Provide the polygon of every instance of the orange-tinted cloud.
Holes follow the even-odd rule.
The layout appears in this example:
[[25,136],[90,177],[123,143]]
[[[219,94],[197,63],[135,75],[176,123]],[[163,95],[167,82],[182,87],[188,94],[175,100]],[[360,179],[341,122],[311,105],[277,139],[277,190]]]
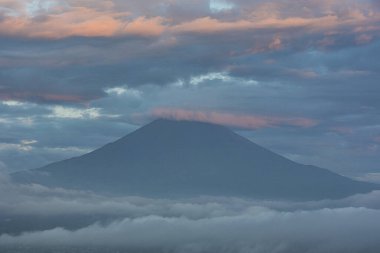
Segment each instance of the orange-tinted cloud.
[[127,23],[124,29],[120,32],[123,34],[142,35],[142,36],[146,35],[147,36],[159,36],[165,29],[164,24],[163,26],[164,19],[160,17],[148,18],[150,19],[143,17],[139,17],[131,22]]
[[[324,32],[331,31],[336,32],[345,27],[351,27],[351,31],[356,33],[363,32],[363,27],[372,27],[371,29],[379,29],[377,24],[380,20],[380,14],[375,11],[369,12],[370,7],[364,4],[356,5],[346,2],[351,8],[335,7],[345,5],[336,0],[326,1],[306,1],[292,3],[285,1],[277,1],[254,4],[239,16],[225,19],[205,15],[192,17],[181,20],[164,11],[159,12],[149,11],[134,13],[129,4],[124,3],[122,9],[113,1],[69,1],[65,4],[57,1],[56,5],[34,15],[28,12],[26,4],[21,1],[0,0],[0,5],[4,5],[8,11],[0,18],[0,35],[59,39],[72,36],[78,36],[95,37],[100,36],[107,37],[125,35],[152,36],[159,36],[165,32],[174,34],[183,33],[218,33],[227,31],[272,29],[283,30],[291,28],[307,28],[309,32],[320,31]],[[277,49],[282,45],[279,37],[270,43],[269,48]],[[358,43],[369,42],[368,36],[358,35]],[[302,5],[303,9],[299,12],[294,11],[293,5]],[[181,5],[173,1],[168,1],[166,5]]]
[[24,15],[20,16],[8,16],[3,18],[0,22],[0,34],[11,36],[18,36],[36,38],[42,38],[57,39],[74,36],[95,37],[108,37],[124,35],[153,36],[157,36],[164,30],[163,19],[159,17],[154,17],[148,18],[143,16],[131,19],[128,12],[103,12],[96,10],[83,7],[75,7],[68,10],[35,18],[29,17]]
[[174,108],[154,108],[151,113],[154,117],[178,120],[191,120],[212,123],[234,127],[246,129],[256,129],[268,127],[272,127],[284,125],[286,126],[307,127],[313,127],[319,123],[315,120],[307,118],[279,117],[263,116],[249,115],[235,114],[222,112],[208,111],[197,111]]
[[[250,18],[234,21],[224,21],[208,17],[201,18],[170,27],[170,29],[176,32],[208,33],[213,33],[238,30],[251,30],[274,29],[300,28],[304,27],[310,29],[310,31],[323,30],[328,30],[341,27],[341,26],[354,25],[359,25],[359,23],[364,23],[371,20],[373,21],[374,17],[369,18],[367,17],[359,17],[347,20],[334,15],[328,15],[324,16],[312,18],[295,17],[281,18],[275,17],[259,19],[248,19]],[[377,15],[376,20],[380,19],[380,15]]]

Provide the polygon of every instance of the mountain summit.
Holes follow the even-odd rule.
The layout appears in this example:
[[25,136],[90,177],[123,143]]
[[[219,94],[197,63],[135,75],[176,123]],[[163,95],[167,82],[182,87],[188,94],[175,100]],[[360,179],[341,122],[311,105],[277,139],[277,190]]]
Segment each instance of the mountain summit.
[[248,140],[225,127],[213,124],[189,121],[178,121],[158,119],[114,142],[106,145],[85,155],[50,164],[45,167],[13,174],[13,179],[19,182],[31,182],[45,185],[90,190],[103,193],[137,195],[153,197],[178,197],[204,195],[250,197],[276,199],[311,200],[330,198],[340,198],[359,193],[365,193],[380,187],[376,185],[352,180],[322,168],[296,163],[272,152]]

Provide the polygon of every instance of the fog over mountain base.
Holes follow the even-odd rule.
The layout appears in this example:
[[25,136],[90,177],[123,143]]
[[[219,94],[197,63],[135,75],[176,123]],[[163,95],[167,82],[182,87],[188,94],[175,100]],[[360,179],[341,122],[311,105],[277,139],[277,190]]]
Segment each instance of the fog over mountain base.
[[150,199],[133,196],[129,197],[111,197],[96,195],[89,192],[83,192],[61,189],[52,189],[36,185],[16,185],[10,182],[6,176],[1,176],[0,193],[0,226],[1,230],[0,243],[1,252],[159,252],[319,252],[380,252],[380,191],[352,196],[344,199],[303,202],[257,201],[250,199],[211,197],[204,196],[196,198],[171,200],[165,199]]

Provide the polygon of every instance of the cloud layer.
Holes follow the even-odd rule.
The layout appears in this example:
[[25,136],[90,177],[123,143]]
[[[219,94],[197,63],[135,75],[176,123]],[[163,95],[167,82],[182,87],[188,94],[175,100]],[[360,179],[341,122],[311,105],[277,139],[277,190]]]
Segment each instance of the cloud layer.
[[4,235],[0,237],[0,244],[6,245],[10,244],[40,246],[71,246],[111,247],[125,249],[140,249],[150,252],[158,251],[169,252],[308,252],[377,252],[380,246],[378,241],[379,225],[380,212],[375,210],[350,208],[331,210],[327,209],[314,211],[287,213],[258,208],[253,208],[249,211],[234,216],[216,217],[194,220],[179,218],[152,216],[133,219],[128,218],[112,223],[108,226],[94,225],[74,231],[70,231],[58,228],[46,231],[27,233],[15,237]]
[[[164,34],[199,33],[217,33],[229,31],[240,31],[274,30],[280,33],[284,30],[295,28],[304,29],[306,28],[312,32],[318,31],[345,30],[349,27],[355,26],[354,34],[378,29],[372,25],[379,21],[380,17],[371,1],[363,1],[360,5],[348,0],[342,1],[298,1],[292,3],[303,6],[301,12],[297,12],[289,6],[289,1],[266,2],[260,1],[230,1],[223,4],[229,4],[232,8],[222,9],[211,8],[224,3],[220,1],[214,1],[212,6],[209,1],[196,1],[194,10],[190,9],[185,17],[174,14],[180,13],[182,8],[191,5],[190,1],[181,2],[177,1],[143,1],[149,8],[144,7],[132,1],[127,3],[119,1],[107,1],[106,3],[99,1],[92,3],[69,1],[41,1],[37,2],[17,1],[13,3],[5,1],[2,11],[3,19],[0,24],[0,33],[9,36],[19,36],[56,39],[75,36],[94,37],[107,37],[131,35],[136,36],[160,36]],[[359,43],[367,42],[372,39],[368,36],[357,37]]]
[[[115,86],[127,83],[134,86],[148,83],[162,85],[215,71],[227,71],[239,76],[263,77],[281,75],[291,79],[306,78],[316,79],[326,72],[323,68],[324,62],[319,62],[318,66],[305,62],[301,68],[298,64],[288,64],[290,59],[285,59],[285,66],[276,66],[283,56],[300,52],[333,50],[365,46],[378,40],[380,15],[378,9],[373,1],[363,1],[359,4],[351,0],[339,1],[229,1],[234,8],[214,13],[208,1],[199,1],[195,3],[188,1],[131,1],[127,3],[120,1],[91,1],[61,1],[4,1],[1,11],[0,36],[5,39],[1,46],[5,49],[0,58],[0,63],[4,70],[0,76],[3,81],[1,96],[3,100],[15,99],[44,102],[78,102],[91,100],[105,95],[103,89],[107,86]],[[352,69],[337,65],[332,67],[347,74],[367,74],[372,72],[361,66]],[[300,6],[302,11],[294,11],[293,6]],[[23,41],[27,41],[28,48],[22,47]],[[265,59],[259,59],[261,54],[268,54]],[[266,61],[270,66],[261,65]],[[31,80],[33,84],[27,85]]]
[[[21,252],[33,249],[87,250],[96,248],[106,250],[144,250],[148,252],[318,252],[377,252],[380,248],[378,240],[379,229],[380,207],[378,202],[379,192],[354,196],[340,200],[328,200],[313,202],[300,202],[296,203],[286,202],[258,201],[246,199],[205,197],[178,200],[150,199],[135,197],[125,197],[113,198],[96,195],[91,193],[60,189],[51,189],[36,185],[15,185],[9,182],[6,177],[1,176],[1,200],[0,210],[3,225],[18,219],[26,223],[30,220],[53,217],[65,217],[60,226],[64,227],[77,217],[96,217],[93,224],[74,229],[52,227],[45,230],[25,232],[17,235],[4,234],[0,235],[0,249],[6,250],[17,249]],[[28,225],[17,224],[22,228]]]

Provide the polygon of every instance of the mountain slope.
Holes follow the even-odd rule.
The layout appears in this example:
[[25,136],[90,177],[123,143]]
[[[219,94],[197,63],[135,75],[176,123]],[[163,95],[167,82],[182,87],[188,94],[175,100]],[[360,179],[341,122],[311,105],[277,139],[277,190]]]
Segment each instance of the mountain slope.
[[50,164],[38,169],[13,174],[13,178],[19,182],[33,182],[45,185],[84,189],[107,193],[167,197],[203,195],[238,196],[278,199],[309,200],[329,198],[339,198],[358,193],[368,192],[379,187],[376,185],[355,181],[326,170],[312,166],[302,165],[289,160],[255,144],[226,128],[221,126],[205,123],[186,121],[175,121],[159,119],[116,141],[85,155]]

